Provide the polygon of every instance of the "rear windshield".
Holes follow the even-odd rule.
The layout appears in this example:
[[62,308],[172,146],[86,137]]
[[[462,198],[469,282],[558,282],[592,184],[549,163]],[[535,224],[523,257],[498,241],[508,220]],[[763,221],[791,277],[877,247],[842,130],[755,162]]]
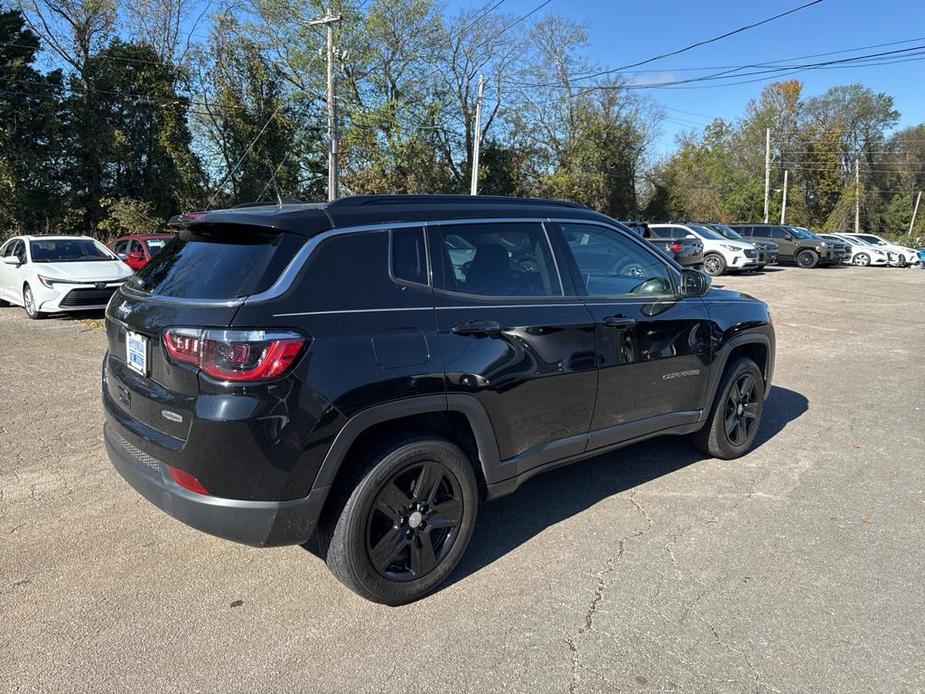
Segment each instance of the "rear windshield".
[[153,238],[144,240],[149,251],[152,256],[161,251],[170,239],[168,238]]
[[155,295],[197,299],[230,299],[261,292],[269,288],[305,242],[305,238],[294,234],[250,227],[220,227],[207,231],[185,230],[165,245],[127,284],[131,288]]

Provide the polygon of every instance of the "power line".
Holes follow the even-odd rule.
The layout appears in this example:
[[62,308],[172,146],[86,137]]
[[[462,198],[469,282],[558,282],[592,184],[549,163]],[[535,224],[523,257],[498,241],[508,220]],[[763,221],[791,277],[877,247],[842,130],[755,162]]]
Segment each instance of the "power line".
[[[824,0],[813,0],[800,6],[765,19],[737,28],[714,37],[693,43],[682,48],[664,53],[639,61],[614,68],[603,70],[585,75],[569,76],[567,81],[576,82],[617,73],[657,61],[664,58],[680,54],[708,44],[713,43],[737,34],[776,20],[822,2]],[[561,85],[557,84],[520,84],[517,86],[532,87],[556,87]]]

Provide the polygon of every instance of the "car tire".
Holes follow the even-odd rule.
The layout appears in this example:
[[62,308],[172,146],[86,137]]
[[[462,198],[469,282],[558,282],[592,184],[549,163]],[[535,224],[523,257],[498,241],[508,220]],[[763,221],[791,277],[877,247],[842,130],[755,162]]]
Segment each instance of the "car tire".
[[870,265],[871,259],[869,255],[865,253],[858,253],[854,258],[854,264],[861,267],[866,267]]
[[727,367],[722,378],[707,421],[703,428],[691,436],[692,443],[700,451],[715,458],[726,459],[738,458],[748,452],[752,445],[760,425],[764,401],[764,381],[762,373],[754,361],[746,357],[739,357]]
[[329,568],[339,581],[365,599],[393,606],[408,603],[426,596],[444,581],[460,560],[471,538],[479,500],[479,489],[471,462],[458,447],[446,440],[427,438],[392,445],[368,456],[363,474],[354,486],[348,485],[319,526],[319,545]]
[[819,255],[814,251],[806,249],[799,252],[796,257],[797,265],[802,268],[815,268],[819,263]]
[[37,320],[43,318],[44,314],[37,310],[31,288],[27,283],[23,289],[23,305],[27,315],[30,319]]
[[709,253],[704,256],[703,263],[704,271],[711,276],[721,276],[726,270],[726,262],[722,255],[718,253]]

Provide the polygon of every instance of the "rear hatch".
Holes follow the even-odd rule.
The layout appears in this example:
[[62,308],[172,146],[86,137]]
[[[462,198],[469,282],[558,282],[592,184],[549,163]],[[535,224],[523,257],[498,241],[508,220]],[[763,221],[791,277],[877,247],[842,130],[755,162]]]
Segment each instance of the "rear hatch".
[[198,367],[168,358],[163,343],[164,329],[175,327],[198,328],[228,328],[244,297],[268,290],[307,240],[302,235],[270,228],[246,225],[218,224],[184,230],[115,294],[106,311],[106,323],[109,351],[104,368],[104,390],[119,421],[138,435],[174,450],[181,448],[188,435],[199,390]]

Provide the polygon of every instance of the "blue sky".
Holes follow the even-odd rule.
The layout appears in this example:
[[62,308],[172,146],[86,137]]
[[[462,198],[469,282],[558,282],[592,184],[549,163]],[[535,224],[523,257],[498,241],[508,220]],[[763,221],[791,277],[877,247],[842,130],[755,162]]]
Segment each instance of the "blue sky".
[[[627,74],[627,78],[650,83],[711,73],[689,70],[693,68],[751,64],[916,38],[920,41],[815,59],[828,60],[925,44],[925,0],[825,0],[818,4],[765,25],[700,48],[643,66],[652,72]],[[554,0],[534,16],[555,13],[586,24],[589,34],[588,56],[606,68],[632,63],[694,43],[804,4],[805,0],[759,2],[650,0],[646,2],[610,0]],[[838,69],[805,71],[792,76],[804,82],[804,94],[819,94],[834,85],[858,82],[894,97],[897,110],[902,114],[900,127],[925,122],[925,60],[881,66],[854,66]],[[677,133],[702,125],[717,116],[732,118],[741,115],[748,100],[757,96],[768,81],[711,88],[653,89],[644,92],[665,108],[666,120],[656,148],[661,152],[671,151]],[[520,16],[535,8],[541,0],[507,0],[497,10]],[[449,9],[481,4],[449,0]]]
[[[623,77],[637,83],[659,83],[714,73],[710,68],[753,64],[914,39],[920,40],[807,60],[822,61],[925,45],[925,0],[823,0],[817,4],[767,24],[705,46],[634,69]],[[604,69],[637,62],[729,31],[803,5],[808,0],[769,0],[765,2],[726,0],[552,0],[530,19],[554,13],[585,24],[590,38],[585,55]],[[674,148],[676,135],[686,130],[698,129],[716,117],[732,119],[743,114],[746,103],[760,94],[762,88],[776,79],[800,79],[804,84],[804,95],[819,95],[832,86],[856,82],[894,97],[896,109],[901,113],[900,128],[925,122],[925,59],[913,62],[804,71],[787,77],[771,78],[746,84],[698,85],[640,90],[663,108],[665,117],[655,154],[666,154]],[[506,0],[493,12],[519,17],[535,9],[543,0]],[[483,9],[498,0],[443,0],[449,15],[462,8]],[[197,39],[208,33],[208,19],[203,19],[194,33]],[[219,5],[198,0],[196,9]]]

